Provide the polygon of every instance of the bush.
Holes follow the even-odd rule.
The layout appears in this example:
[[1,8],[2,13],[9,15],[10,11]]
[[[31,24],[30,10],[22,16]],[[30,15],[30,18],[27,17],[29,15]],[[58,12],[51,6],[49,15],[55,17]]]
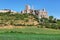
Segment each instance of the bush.
[[52,26],[48,23],[46,23],[45,26],[45,28],[50,28]]

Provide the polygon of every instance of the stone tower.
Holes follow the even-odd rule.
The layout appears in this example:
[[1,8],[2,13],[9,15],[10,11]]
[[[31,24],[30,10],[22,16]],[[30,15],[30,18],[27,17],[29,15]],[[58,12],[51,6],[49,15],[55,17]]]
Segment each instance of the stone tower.
[[25,13],[30,13],[30,5],[26,5],[25,11],[27,12]]

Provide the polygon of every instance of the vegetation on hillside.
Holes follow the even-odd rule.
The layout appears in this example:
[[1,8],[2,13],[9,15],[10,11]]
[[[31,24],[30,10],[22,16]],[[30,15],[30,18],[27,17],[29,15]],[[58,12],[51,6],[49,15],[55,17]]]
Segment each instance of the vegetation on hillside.
[[55,29],[60,29],[60,20],[57,19],[52,16],[49,16],[48,20],[47,18],[41,18],[40,20],[40,24],[42,27]]
[[3,26],[8,25],[21,26],[26,26],[33,25],[37,25],[38,24],[38,20],[37,22],[35,15],[31,14],[28,14],[24,13],[26,14],[22,14],[16,13],[16,14],[4,13],[0,13],[0,26],[1,26],[5,25]]
[[19,13],[12,14],[9,12],[7,13],[0,13],[0,27],[3,27],[8,25],[17,26],[37,26],[38,28],[42,27],[40,28],[49,28],[56,29],[60,29],[60,20],[53,17],[54,16],[49,16],[49,18],[43,18],[39,19],[39,17],[35,15],[31,14],[26,14],[28,13],[23,14],[19,14]]

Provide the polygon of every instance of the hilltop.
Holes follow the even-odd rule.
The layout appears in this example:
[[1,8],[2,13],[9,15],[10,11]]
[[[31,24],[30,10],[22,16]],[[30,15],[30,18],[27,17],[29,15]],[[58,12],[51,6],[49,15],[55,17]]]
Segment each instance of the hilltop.
[[37,18],[36,20],[36,16],[32,14],[25,14],[27,13],[23,14],[15,13],[16,14],[6,13],[0,13],[0,27],[9,26],[7,27],[12,26],[12,27],[15,26],[35,26],[39,24]]

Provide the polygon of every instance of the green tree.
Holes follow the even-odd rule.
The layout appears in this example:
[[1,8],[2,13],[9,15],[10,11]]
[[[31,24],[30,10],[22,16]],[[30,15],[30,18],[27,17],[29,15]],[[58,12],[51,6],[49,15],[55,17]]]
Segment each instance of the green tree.
[[57,23],[57,19],[55,18],[54,17],[53,23]]
[[55,18],[53,16],[49,16],[49,22],[53,23],[51,22],[53,22],[53,18]]

